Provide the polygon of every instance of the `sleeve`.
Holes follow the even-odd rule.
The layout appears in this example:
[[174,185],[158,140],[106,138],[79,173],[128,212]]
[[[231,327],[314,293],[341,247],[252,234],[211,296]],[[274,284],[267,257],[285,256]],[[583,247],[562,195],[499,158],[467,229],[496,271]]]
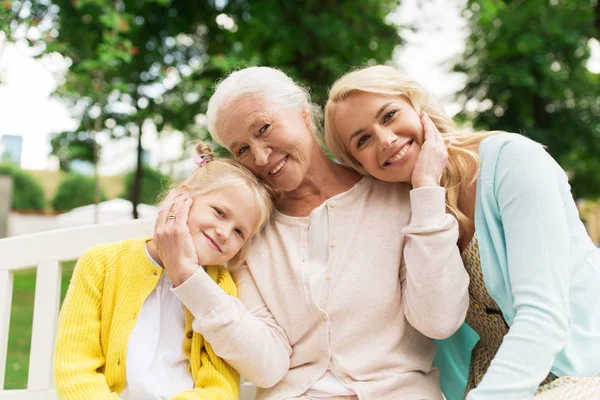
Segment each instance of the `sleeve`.
[[195,384],[195,388],[177,394],[170,400],[233,400],[239,398],[239,393],[240,377],[236,370],[229,365],[215,354],[209,344],[205,342],[200,358],[201,364]]
[[[173,397],[171,400],[221,400],[238,399],[239,395],[240,376],[238,372],[229,365],[222,359],[216,355],[208,342],[204,339],[200,357],[200,367],[198,371],[194,389],[182,392]],[[209,274],[214,275],[214,279],[221,288],[230,296],[237,297],[237,288],[231,276],[228,271],[221,267],[216,267]]]
[[530,399],[534,394],[540,382],[548,375],[557,353],[564,347],[568,336],[569,314],[569,234],[563,196],[569,190],[566,175],[540,145],[529,141],[513,141],[504,145],[498,157],[495,176],[495,194],[503,226],[509,278],[516,312],[510,329],[480,384],[468,394],[468,400]]
[[105,276],[105,266],[104,261],[93,249],[87,251],[79,260],[75,268],[71,282],[59,316],[53,368],[56,389],[59,397],[64,400],[92,399],[99,400],[119,399],[118,394],[112,393],[103,374],[97,371],[106,363],[100,343],[102,290]]
[[403,309],[409,323],[423,334],[434,339],[443,339],[449,337],[460,328],[465,318],[469,303],[468,287],[469,278],[462,261],[457,244],[458,238],[458,224],[455,218],[445,212],[445,189],[440,187],[428,187],[410,190],[411,212],[411,223],[403,228],[406,240],[400,274],[402,285],[402,295]]
[[238,289],[239,299],[229,295],[214,282],[202,268],[182,284],[172,289],[194,316],[193,329],[202,335],[210,343],[216,354],[232,366],[244,377],[259,387],[267,388],[272,387],[280,381],[289,370],[292,350],[284,330],[280,327],[263,300],[251,274],[245,263],[232,274]]

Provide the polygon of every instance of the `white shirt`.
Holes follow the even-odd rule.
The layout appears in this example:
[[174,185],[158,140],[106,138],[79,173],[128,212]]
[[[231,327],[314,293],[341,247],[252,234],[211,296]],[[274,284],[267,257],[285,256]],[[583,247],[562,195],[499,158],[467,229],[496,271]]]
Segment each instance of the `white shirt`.
[[[315,304],[319,305],[321,302],[321,293],[322,281],[329,255],[328,220],[328,211],[324,204],[313,210],[310,217],[310,224],[308,230],[308,265],[311,270],[307,273],[310,277],[311,291]],[[317,398],[324,397],[356,395],[355,391],[344,386],[341,382],[331,371],[331,365],[320,379],[318,379],[305,393],[306,395]]]
[[[189,361],[184,352],[183,348],[185,333],[185,311],[181,302],[170,290],[172,284],[167,275],[163,274],[156,287],[145,300],[128,343],[126,365],[126,384],[120,395],[123,400],[166,400],[183,391],[193,389],[194,383],[193,378],[189,371]],[[147,256],[153,264],[158,265],[152,258],[146,249]]]

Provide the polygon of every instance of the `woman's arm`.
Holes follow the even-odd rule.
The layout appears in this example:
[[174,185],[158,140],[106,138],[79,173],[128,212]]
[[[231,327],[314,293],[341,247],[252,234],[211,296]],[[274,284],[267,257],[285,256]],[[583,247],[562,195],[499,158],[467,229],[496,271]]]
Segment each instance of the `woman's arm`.
[[516,311],[516,315],[510,329],[482,381],[468,396],[468,400],[527,399],[533,396],[540,382],[547,376],[557,354],[564,346],[568,336],[569,316],[569,236],[563,196],[568,187],[566,175],[540,145],[530,141],[520,140],[508,143],[502,148],[497,161],[495,181],[495,193],[502,220],[509,276]]
[[292,350],[285,332],[277,323],[264,302],[248,269],[245,265],[233,274],[238,287],[239,300],[227,294],[201,269],[177,288],[172,289],[194,316],[193,329],[205,337],[217,355],[225,360],[247,379],[260,387],[268,388],[274,386],[289,371]]
[[[243,266],[234,275],[238,288],[240,300],[227,294],[198,264],[195,247],[187,224],[187,220],[192,202],[190,198],[176,199],[173,191],[165,200],[157,218],[154,234],[154,241],[166,271],[173,283],[173,292],[194,315],[193,329],[202,334],[211,345],[217,355],[226,361],[257,386],[267,388],[273,386],[282,379],[289,369],[292,350],[285,332],[277,323],[265,303],[247,267]],[[176,218],[168,219],[169,213],[175,213]]]
[[436,339],[445,339],[458,330],[464,321],[469,303],[468,289],[469,279],[457,247],[458,233],[458,224],[453,216],[445,212],[445,189],[441,187],[426,187],[411,190],[410,197],[412,214],[410,224],[401,229],[406,236],[406,241],[400,275],[402,286],[403,309],[410,324],[426,336]]
[[402,231],[406,237],[403,261],[401,266],[400,277],[402,284],[402,298],[404,312],[410,324],[426,336],[436,339],[445,339],[458,330],[464,321],[469,303],[468,290],[469,278],[461,259],[457,244],[459,233],[458,224],[454,217],[446,213],[445,189],[439,185],[447,162],[447,150],[441,135],[436,126],[426,114],[422,113],[420,118],[423,129],[424,140],[410,179],[414,189],[410,192],[411,222]]
[[102,289],[105,275],[105,266],[104,261],[93,248],[84,254],[79,260],[76,267],[65,299],[59,317],[53,369],[56,389],[60,398],[65,400],[98,399],[102,400],[119,399],[118,394],[112,393],[104,375],[98,371],[106,362],[100,343]]

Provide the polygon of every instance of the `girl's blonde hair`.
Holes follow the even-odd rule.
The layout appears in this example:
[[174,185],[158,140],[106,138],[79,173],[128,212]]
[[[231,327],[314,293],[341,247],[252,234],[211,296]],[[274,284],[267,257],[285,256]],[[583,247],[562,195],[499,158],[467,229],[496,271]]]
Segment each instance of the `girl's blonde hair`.
[[[459,195],[464,188],[474,183],[478,175],[480,167],[480,161],[476,152],[467,148],[473,144],[478,143],[486,137],[499,132],[464,132],[457,130],[455,122],[445,113],[442,105],[415,81],[403,75],[394,67],[379,65],[356,70],[348,73],[337,80],[331,88],[325,110],[325,143],[336,159],[342,164],[350,167],[364,175],[369,174],[352,155],[341,140],[333,122],[336,105],[342,102],[358,92],[369,93],[403,98],[410,103],[417,113],[424,111],[430,118],[441,133],[448,152],[448,159],[446,168],[441,179],[441,183],[446,189],[446,209],[458,220],[461,236],[466,228],[471,227],[473,223],[458,207],[458,201]],[[474,163],[476,167],[476,173],[472,179],[468,180],[469,167]]]
[[250,243],[259,233],[269,219],[272,211],[274,195],[271,189],[254,175],[240,163],[235,160],[226,158],[218,158],[209,145],[203,142],[198,142],[195,147],[196,154],[208,160],[204,165],[199,166],[191,176],[179,185],[180,190],[185,189],[189,191],[191,197],[193,197],[226,188],[238,186],[245,186],[254,194],[255,205],[259,211],[259,221],[237,254],[225,264],[229,268],[234,268],[240,265],[246,258]]

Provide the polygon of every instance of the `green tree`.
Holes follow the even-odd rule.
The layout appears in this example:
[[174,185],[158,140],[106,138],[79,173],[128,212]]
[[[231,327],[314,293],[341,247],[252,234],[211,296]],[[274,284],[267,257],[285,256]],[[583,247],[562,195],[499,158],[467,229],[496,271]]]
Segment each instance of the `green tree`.
[[[83,206],[95,203],[95,179],[76,173],[68,173],[61,181],[57,189],[57,191],[52,201],[52,208],[57,211],[67,211],[77,207]],[[107,199],[106,198],[105,194],[101,192],[100,197],[103,200]]]
[[[331,1],[294,1],[272,0],[253,2],[241,0],[219,1],[159,0],[116,2],[105,0],[28,0],[11,2],[11,11],[15,12],[26,2],[38,20],[43,19],[55,27],[40,36],[46,51],[57,51],[73,60],[66,83],[57,93],[70,101],[81,123],[73,136],[57,135],[56,155],[81,157],[90,155],[90,142],[80,139],[89,137],[94,144],[97,132],[109,132],[113,138],[136,136],[138,143],[138,160],[131,198],[135,205],[139,200],[142,171],[142,135],[147,124],[154,124],[161,135],[180,130],[189,138],[207,135],[203,127],[196,123],[196,116],[204,113],[215,81],[234,68],[246,65],[269,65],[279,67],[312,89],[315,101],[323,101],[328,86],[351,67],[371,63],[383,63],[390,60],[394,49],[400,43],[399,28],[387,20],[388,14],[399,6],[400,0],[387,0],[360,2],[355,0]],[[23,24],[32,23],[25,12],[18,21]],[[96,145],[91,154],[95,160],[99,149]],[[82,152],[82,144],[87,144],[87,150]],[[70,150],[70,140],[76,149]]]
[[455,70],[467,74],[467,84],[458,97],[465,107],[462,116],[473,120],[475,127],[520,132],[548,146],[548,151],[572,176],[571,182],[575,196],[600,197],[600,77],[585,68],[590,55],[589,40],[599,36],[600,7],[596,0],[553,1],[541,0],[468,0],[463,14],[467,19],[471,31],[462,60],[456,65]]
[[17,166],[11,163],[4,162],[0,164],[0,175],[6,175],[11,176],[13,180],[12,199],[12,209],[38,210],[44,210],[45,204],[44,192],[42,186],[36,179],[26,172],[22,170]]
[[[168,189],[171,183],[170,177],[160,172],[145,165],[143,168],[142,180],[141,180],[139,201],[142,203],[153,205],[157,204],[160,196]],[[135,169],[126,174],[124,178],[124,192],[119,197],[126,199],[131,200],[131,191],[130,189],[135,179]]]

